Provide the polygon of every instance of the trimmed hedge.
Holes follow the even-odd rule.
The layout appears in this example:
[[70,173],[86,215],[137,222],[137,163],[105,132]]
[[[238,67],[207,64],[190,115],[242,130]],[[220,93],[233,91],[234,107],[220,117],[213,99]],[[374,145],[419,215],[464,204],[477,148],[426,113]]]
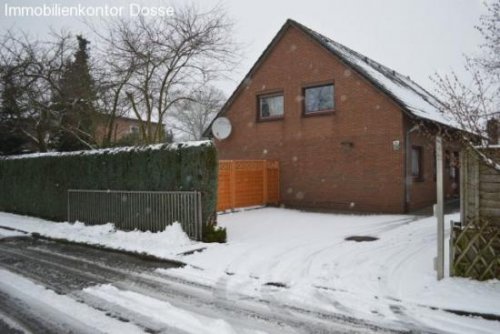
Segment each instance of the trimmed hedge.
[[202,216],[204,225],[215,222],[217,183],[217,159],[215,146],[209,141],[184,143],[162,144],[140,147],[132,147],[63,153],[33,154],[0,158],[0,211],[30,215],[57,221],[67,221],[67,189],[170,191],[200,191],[202,195]]

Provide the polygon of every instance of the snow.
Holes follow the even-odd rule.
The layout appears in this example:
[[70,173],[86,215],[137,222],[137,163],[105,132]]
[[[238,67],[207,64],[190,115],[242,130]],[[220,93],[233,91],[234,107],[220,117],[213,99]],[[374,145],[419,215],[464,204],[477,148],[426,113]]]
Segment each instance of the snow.
[[364,56],[296,22],[294,23],[300,26],[312,35],[333,52],[373,80],[387,91],[400,102],[415,116],[426,119],[456,128],[461,129],[460,124],[442,112],[442,104],[431,94],[408,77],[400,74],[395,71]]
[[[480,282],[462,278],[446,278],[438,283],[433,266],[433,259],[436,255],[436,218],[418,218],[401,215],[344,215],[311,213],[275,208],[268,208],[218,216],[220,225],[227,227],[229,243],[211,247],[203,252],[186,256],[181,260],[191,265],[183,268],[165,270],[159,269],[162,273],[219,287],[223,286],[226,290],[264,298],[274,289],[275,297],[281,302],[338,312],[388,324],[398,323],[401,319],[394,308],[403,308],[408,321],[416,324],[416,328],[454,326],[454,332],[468,333],[471,325],[481,328],[483,332],[499,332],[500,323],[467,317],[461,317],[443,310],[448,309],[484,313],[500,313],[500,281]],[[367,235],[380,238],[372,242],[352,242],[343,239],[353,235]],[[265,283],[279,283],[287,288],[274,288]],[[458,220],[458,214],[447,216],[447,220]]]
[[[12,227],[52,237],[103,245],[113,248],[145,253],[169,259],[179,260],[187,264],[184,268],[157,269],[158,274],[196,284],[213,287],[218,293],[227,297],[236,296],[236,300],[249,297],[270,302],[270,312],[287,312],[279,305],[290,305],[319,312],[330,312],[359,318],[391,328],[410,329],[427,332],[437,330],[456,333],[500,333],[500,323],[473,316],[460,316],[449,310],[500,315],[500,282],[496,280],[481,282],[451,276],[437,282],[432,260],[436,255],[436,218],[405,215],[349,215],[305,212],[280,208],[261,208],[239,212],[218,215],[219,225],[227,228],[228,244],[206,244],[189,241],[178,223],[159,233],[115,231],[113,225],[87,226],[81,224],[53,223],[39,219],[4,213],[0,213],[0,225]],[[85,291],[117,304],[136,303],[138,312],[152,315],[169,314],[173,326],[195,331],[199,323],[208,324],[202,328],[206,333],[232,331],[222,320],[204,322],[198,315],[188,314],[164,301],[153,300],[108,286],[91,287]],[[357,242],[344,240],[350,236],[371,236],[379,239],[371,242]],[[459,214],[446,215],[447,227],[450,220],[459,221]],[[200,252],[183,254],[187,249],[205,248]]]
[[179,329],[188,333],[212,334],[236,334],[232,327],[225,321],[221,319],[213,319],[174,306],[167,302],[138,293],[126,290],[120,290],[113,286],[108,284],[84,289],[84,292],[102,299],[106,301],[126,308],[133,309],[135,312],[166,324],[174,328]]
[[0,239],[4,238],[11,237],[25,236],[27,234],[20,231],[13,230],[9,229],[5,229],[0,227]]
[[0,269],[0,291],[6,292],[15,298],[30,305],[30,312],[37,314],[41,317],[49,317],[58,320],[62,323],[70,323],[72,327],[81,328],[85,328],[90,327],[101,333],[143,333],[143,330],[133,324],[123,322],[109,317],[103,312],[98,311],[67,296],[57,294],[53,291],[47,289],[23,277],[2,269]]
[[137,152],[155,150],[177,150],[181,148],[191,147],[208,146],[214,145],[209,140],[205,140],[203,141],[192,141],[171,143],[167,144],[165,143],[140,146],[134,146],[111,148],[92,150],[87,150],[67,152],[57,152],[37,153],[33,153],[21,155],[6,156],[4,157],[0,156],[0,160],[13,160],[29,158],[54,157],[57,156],[71,156],[105,154],[115,154],[125,152]]
[[188,251],[199,246],[199,244],[190,240],[188,236],[183,232],[181,225],[177,222],[167,226],[163,232],[153,233],[148,231],[144,232],[136,230],[132,231],[125,231],[117,230],[114,225],[110,223],[102,225],[86,225],[80,222],[70,223],[56,223],[42,219],[0,212],[0,234],[4,234],[2,226],[19,229],[31,233],[37,233],[43,236],[57,239],[61,239],[98,246],[104,246],[108,248],[152,255],[161,258],[168,258],[172,259],[176,258],[177,254]]

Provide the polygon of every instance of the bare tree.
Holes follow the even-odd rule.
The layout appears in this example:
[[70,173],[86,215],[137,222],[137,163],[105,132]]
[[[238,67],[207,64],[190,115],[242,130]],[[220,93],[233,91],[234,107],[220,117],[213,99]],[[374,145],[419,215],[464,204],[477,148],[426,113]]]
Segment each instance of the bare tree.
[[131,110],[127,97],[125,88],[130,81],[136,67],[133,60],[127,61],[120,61],[118,56],[114,54],[117,51],[107,43],[103,49],[99,50],[99,57],[95,66],[97,68],[96,75],[97,98],[98,108],[101,112],[101,132],[96,140],[100,142],[101,146],[110,146],[114,140],[113,135],[115,132],[115,122],[117,117],[127,115]]
[[191,140],[202,140],[204,132],[216,115],[224,103],[225,99],[224,93],[220,90],[212,86],[209,86],[193,94],[191,99],[184,100],[175,107],[170,113],[172,120],[170,123],[171,128],[182,133],[184,138]]
[[[479,140],[485,146],[489,145],[487,128],[486,124],[488,120],[500,118],[500,0],[496,0],[489,5],[485,4],[489,12],[481,17],[480,24],[476,28],[481,34],[484,41],[481,47],[481,54],[474,56],[466,56],[466,64],[465,68],[470,77],[469,83],[463,80],[454,72],[447,75],[434,75],[433,79],[437,87],[436,91],[444,103],[444,110],[464,129],[470,133],[463,133],[462,138],[466,144],[473,148],[478,144],[478,137],[484,140]],[[486,162],[496,168],[500,167],[485,155],[484,151],[476,151],[483,157]]]
[[64,71],[65,64],[75,49],[70,34],[66,33],[57,34],[52,32],[48,41],[41,41],[21,32],[7,31],[0,39],[0,68],[2,76],[9,75],[19,89],[17,101],[19,112],[16,116],[23,121],[18,130],[37,147],[38,151],[47,151],[50,137],[50,130],[60,121],[52,108],[53,94],[60,91],[61,77]]
[[163,125],[168,111],[181,101],[192,99],[192,94],[234,66],[236,48],[231,38],[232,26],[223,10],[219,7],[203,12],[191,5],[176,9],[174,17],[138,17],[133,20],[121,18],[107,23],[107,35],[101,35],[103,41],[112,52],[106,55],[107,59],[124,70],[115,84],[115,89],[125,93],[131,111],[140,121],[140,132],[144,143],[161,142],[165,134],[162,126],[155,126],[154,121]]

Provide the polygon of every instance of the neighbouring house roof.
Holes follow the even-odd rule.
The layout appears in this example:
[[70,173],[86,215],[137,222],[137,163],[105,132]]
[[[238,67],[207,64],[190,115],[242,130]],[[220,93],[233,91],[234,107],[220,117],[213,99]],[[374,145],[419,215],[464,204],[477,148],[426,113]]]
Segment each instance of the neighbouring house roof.
[[[345,63],[371,82],[398,103],[409,116],[415,118],[429,121],[454,128],[461,129],[458,123],[453,120],[442,112],[444,106],[438,99],[422,87],[409,78],[335,41],[289,18],[262,54],[222,108],[216,118],[224,114],[249,79],[287,30],[290,26],[296,27],[317,42],[323,47],[339,58]],[[208,135],[210,130],[211,124],[204,134]]]

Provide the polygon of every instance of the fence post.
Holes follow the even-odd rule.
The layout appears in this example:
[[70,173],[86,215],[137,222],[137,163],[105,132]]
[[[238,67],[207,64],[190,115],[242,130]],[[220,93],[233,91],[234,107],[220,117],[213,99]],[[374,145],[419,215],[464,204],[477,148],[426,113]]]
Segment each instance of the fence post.
[[198,241],[202,241],[203,235],[203,228],[202,209],[202,203],[201,192],[197,192],[197,214],[198,218],[196,223],[195,223],[198,228],[198,234],[197,232],[198,240]]

